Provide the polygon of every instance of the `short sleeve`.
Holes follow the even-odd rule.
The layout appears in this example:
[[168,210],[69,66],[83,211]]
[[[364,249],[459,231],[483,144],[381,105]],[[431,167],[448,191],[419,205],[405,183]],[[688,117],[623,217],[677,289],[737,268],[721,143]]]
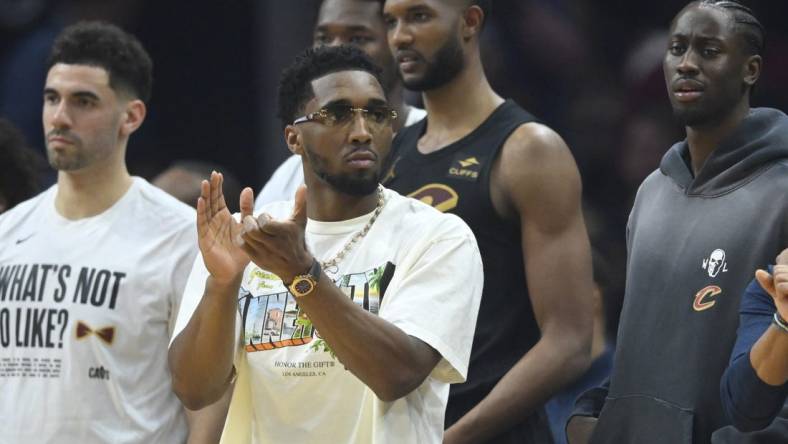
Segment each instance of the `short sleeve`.
[[196,231],[192,224],[188,224],[174,239],[174,245],[166,254],[174,258],[173,268],[168,278],[171,285],[170,292],[170,313],[168,329],[172,338],[186,284],[198,250]]
[[194,260],[183,291],[179,309],[172,334],[170,340],[170,346],[174,339],[186,326],[191,318],[201,300],[204,293],[206,281],[209,276],[209,272],[205,266],[203,260],[202,255],[198,254]]
[[431,374],[437,379],[449,383],[463,382],[466,378],[483,285],[483,267],[475,239],[468,228],[467,234],[429,240],[423,248],[415,250],[405,262],[399,265],[394,277],[385,294],[381,305],[380,316],[395,325],[407,334],[423,341],[438,351],[442,358]]

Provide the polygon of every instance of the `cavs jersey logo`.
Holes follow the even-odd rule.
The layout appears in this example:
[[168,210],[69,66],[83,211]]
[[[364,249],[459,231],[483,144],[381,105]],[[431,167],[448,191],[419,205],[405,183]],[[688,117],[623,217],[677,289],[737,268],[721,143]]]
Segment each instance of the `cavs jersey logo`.
[[424,186],[408,195],[408,197],[416,199],[433,207],[442,212],[446,212],[455,208],[458,203],[458,194],[450,187],[443,184],[433,183]]
[[722,293],[721,288],[715,285],[712,285],[705,287],[696,293],[693,304],[693,309],[698,312],[706,310],[714,306],[716,302],[713,298],[714,298]]
[[466,154],[460,153],[454,158],[451,166],[448,171],[447,177],[472,181],[476,181],[479,176],[483,162],[483,158],[479,158],[475,156],[468,157]]
[[721,249],[715,249],[709,256],[708,258],[704,258],[702,262],[702,268],[707,271],[709,277],[715,278],[720,272],[724,273],[728,271],[725,251]]

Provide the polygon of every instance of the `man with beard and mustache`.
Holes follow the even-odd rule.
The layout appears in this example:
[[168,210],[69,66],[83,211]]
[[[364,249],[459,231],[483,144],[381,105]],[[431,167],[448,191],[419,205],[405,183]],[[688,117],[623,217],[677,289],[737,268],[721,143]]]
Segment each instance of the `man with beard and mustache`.
[[590,362],[593,290],[589,241],[581,210],[581,182],[573,157],[561,137],[510,100],[504,100],[493,91],[485,77],[479,51],[479,35],[490,9],[487,1],[455,0],[387,0],[384,6],[389,45],[397,61],[404,87],[422,92],[428,119],[402,130],[395,139],[391,167],[384,182],[393,189],[463,218],[475,233],[483,259],[485,282],[467,383],[452,386],[446,416],[446,443],[539,443],[552,442],[543,403],[586,370]]
[[188,432],[183,407],[174,394],[166,361],[167,347],[187,277],[197,251],[196,234],[193,227],[194,211],[141,178],[130,176],[124,161],[129,137],[143,124],[152,84],[152,61],[137,39],[113,25],[83,21],[64,30],[53,44],[48,63],[49,68],[43,92],[42,118],[49,163],[58,173],[57,184],[0,216],[0,344],[0,417],[1,441],[15,443],[45,442],[184,443]]
[[267,204],[257,217],[252,216],[252,189],[246,188],[240,196],[241,220],[235,220],[225,207],[220,173],[203,182],[197,221],[202,260],[198,260],[189,279],[170,354],[175,391],[189,408],[200,408],[216,401],[229,387],[237,369],[230,410],[222,441],[231,443],[306,442],[347,443],[442,443],[443,419],[450,384],[465,380],[483,281],[481,260],[472,232],[463,221],[379,186],[380,171],[390,146],[396,112],[388,106],[376,67],[359,49],[345,46],[308,49],[283,73],[279,91],[279,117],[285,122],[284,137],[293,153],[302,156],[306,186],[299,188],[294,201]]
[[[390,106],[397,112],[399,117],[392,125],[395,133],[403,127],[416,123],[426,116],[426,111],[406,104],[403,96],[404,88],[398,76],[395,62],[387,45],[385,28],[382,17],[383,0],[324,0],[321,4],[314,30],[313,47],[348,45],[354,46],[364,51],[381,70],[381,81]],[[280,165],[270,178],[258,195],[255,202],[255,208],[259,209],[262,205],[272,202],[292,199],[296,190],[304,181],[301,156],[293,155]]]
[[685,126],[687,137],[667,151],[658,168],[640,186],[627,227],[628,254],[625,296],[621,315],[614,364],[609,385],[592,390],[578,400],[575,417],[568,423],[568,433],[579,438],[590,431],[592,444],[788,443],[788,420],[779,416],[767,429],[747,435],[734,429],[726,418],[720,398],[720,382],[736,338],[740,298],[756,270],[770,263],[788,239],[788,200],[783,198],[788,188],[788,117],[777,109],[750,108],[750,94],[761,73],[764,29],[750,9],[730,0],[703,0],[689,3],[672,21],[663,66],[668,95],[677,119]]

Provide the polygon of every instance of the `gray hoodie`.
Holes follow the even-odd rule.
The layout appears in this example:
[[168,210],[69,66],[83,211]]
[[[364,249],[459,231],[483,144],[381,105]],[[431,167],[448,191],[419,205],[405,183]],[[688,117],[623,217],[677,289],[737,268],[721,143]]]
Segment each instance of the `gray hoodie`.
[[628,256],[625,299],[621,316],[615,360],[609,392],[592,440],[593,444],[776,443],[788,443],[788,421],[778,418],[769,430],[744,436],[729,427],[711,435],[728,424],[722,409],[719,393],[720,378],[727,365],[736,335],[740,297],[757,268],[767,266],[788,242],[788,116],[777,110],[762,108],[752,110],[730,137],[711,154],[695,178],[691,172],[687,141],[675,144],[663,158],[659,168],[644,181],[638,192],[627,229]]

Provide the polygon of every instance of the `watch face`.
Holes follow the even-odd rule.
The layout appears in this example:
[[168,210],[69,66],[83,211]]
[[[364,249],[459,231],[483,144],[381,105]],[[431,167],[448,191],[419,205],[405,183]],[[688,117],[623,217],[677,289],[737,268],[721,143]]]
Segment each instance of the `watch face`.
[[301,296],[306,294],[310,292],[314,288],[314,284],[307,278],[302,278],[293,283],[293,288],[296,292],[296,296]]

